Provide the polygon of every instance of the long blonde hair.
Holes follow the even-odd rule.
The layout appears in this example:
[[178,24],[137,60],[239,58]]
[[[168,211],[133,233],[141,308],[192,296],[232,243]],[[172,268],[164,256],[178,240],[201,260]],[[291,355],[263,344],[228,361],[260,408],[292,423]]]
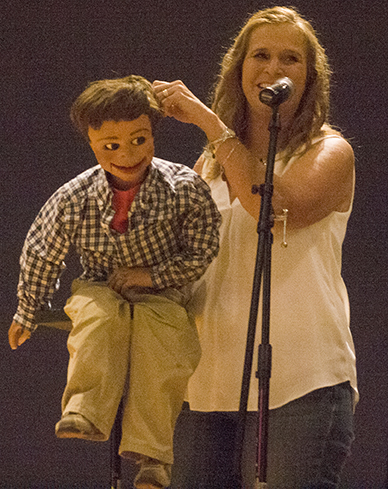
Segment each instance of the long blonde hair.
[[[323,131],[334,132],[328,124],[330,80],[331,72],[324,49],[318,40],[317,35],[312,25],[299,14],[294,8],[280,7],[274,7],[259,11],[252,15],[245,24],[224,56],[221,65],[221,70],[214,88],[212,109],[228,127],[232,128],[243,143],[246,142],[248,126],[247,103],[242,87],[242,67],[253,31],[264,25],[270,25],[291,24],[299,29],[306,39],[307,53],[307,73],[305,89],[293,121],[286,133],[281,136],[285,142],[284,153],[286,160],[290,159],[293,153],[299,148],[303,146],[307,149],[313,138],[319,135]],[[219,168],[208,169],[213,173],[219,174]],[[217,162],[213,163],[217,167]]]

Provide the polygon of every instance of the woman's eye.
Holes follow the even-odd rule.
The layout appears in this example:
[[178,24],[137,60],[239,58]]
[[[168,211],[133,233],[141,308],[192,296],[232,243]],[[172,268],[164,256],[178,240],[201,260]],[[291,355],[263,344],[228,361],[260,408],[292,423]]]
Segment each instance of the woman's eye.
[[284,62],[288,64],[293,64],[298,62],[299,60],[299,58],[295,55],[289,55],[284,57]]
[[133,140],[132,139],[132,144],[136,146],[138,146],[144,144],[146,142],[146,138],[143,136],[139,137],[138,137]]
[[268,54],[262,51],[258,51],[260,52],[255,53],[254,57],[258,59],[263,59],[263,60],[268,58]]
[[109,143],[104,146],[105,148],[106,149],[111,151],[115,151],[115,150],[119,149],[120,145],[117,143]]

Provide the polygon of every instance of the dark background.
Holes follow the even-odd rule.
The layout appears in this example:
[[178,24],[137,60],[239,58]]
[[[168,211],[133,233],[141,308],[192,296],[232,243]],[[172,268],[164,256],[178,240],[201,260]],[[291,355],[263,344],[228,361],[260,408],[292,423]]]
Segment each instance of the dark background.
[[[75,134],[69,122],[68,107],[89,81],[135,73],[151,79],[173,80],[182,79],[204,102],[215,79],[221,55],[250,13],[276,3],[244,0],[235,1],[137,0],[129,1],[77,0],[2,1],[0,35],[1,161],[1,237],[0,420],[0,488],[33,488],[106,487],[109,473],[109,443],[95,444],[74,440],[56,440],[53,426],[60,416],[60,399],[65,382],[67,360],[66,333],[42,327],[29,342],[13,353],[7,343],[7,333],[15,308],[19,256],[25,235],[39,208],[59,186],[94,163],[91,153]],[[388,154],[386,105],[387,91],[388,6],[385,0],[296,0],[292,3],[314,24],[327,51],[334,72],[332,91],[332,120],[352,142],[356,156],[357,178],[355,203],[344,247],[343,270],[351,301],[351,321],[357,352],[361,400],[356,410],[356,441],[343,478],[344,487],[379,488],[385,484],[388,446],[387,427],[388,399],[387,346],[387,178],[386,159]],[[157,151],[159,156],[192,166],[205,140],[197,128],[166,120],[161,130]],[[77,268],[71,259],[56,304],[61,304],[69,292],[70,278]]]

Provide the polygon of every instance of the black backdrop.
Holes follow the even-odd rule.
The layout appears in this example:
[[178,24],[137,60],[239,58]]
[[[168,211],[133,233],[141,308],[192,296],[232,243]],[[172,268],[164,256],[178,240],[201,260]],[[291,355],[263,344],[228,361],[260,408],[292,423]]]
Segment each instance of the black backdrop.
[[[138,0],[111,1],[107,0],[36,0],[24,1],[2,0],[0,34],[1,160],[1,232],[0,425],[0,486],[8,488],[37,487],[96,487],[108,479],[108,446],[70,440],[56,440],[52,429],[60,414],[60,396],[65,383],[67,358],[65,333],[41,328],[29,342],[15,353],[7,346],[7,333],[16,305],[15,293],[18,273],[18,259],[24,237],[34,217],[43,203],[61,184],[93,164],[91,153],[75,135],[68,118],[69,105],[90,80],[136,73],[151,79],[182,79],[204,102],[214,81],[221,55],[250,12],[275,3],[245,0],[234,1]],[[356,441],[343,478],[344,487],[382,488],[386,480],[388,395],[387,352],[387,181],[386,156],[388,152],[386,107],[387,87],[388,7],[385,0],[322,1],[296,0],[292,3],[314,24],[328,53],[334,73],[332,95],[332,120],[353,143],[357,160],[356,198],[344,248],[343,272],[350,294],[352,328],[357,350],[361,399],[356,411]],[[161,130],[157,151],[159,156],[192,166],[201,149],[204,136],[194,127],[166,120]],[[69,282],[77,267],[71,259],[57,301],[59,305],[69,292]]]

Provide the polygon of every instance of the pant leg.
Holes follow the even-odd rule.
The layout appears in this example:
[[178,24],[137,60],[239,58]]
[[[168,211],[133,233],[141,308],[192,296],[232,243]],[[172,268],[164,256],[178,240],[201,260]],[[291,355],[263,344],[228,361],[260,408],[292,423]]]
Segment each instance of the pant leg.
[[237,413],[207,412],[200,412],[190,411],[187,405],[180,414],[176,426],[174,437],[174,451],[175,457],[172,469],[172,478],[171,489],[241,489],[241,479],[234,472],[235,441],[237,424]]
[[65,310],[72,321],[73,327],[68,339],[69,360],[67,384],[62,399],[62,412],[77,412],[82,414],[94,424],[108,439],[123,391],[128,371],[130,336],[130,308],[129,303],[111,289],[104,283],[93,283],[76,280],[73,284],[73,294],[65,306]]
[[173,463],[173,435],[176,419],[181,409],[189,378],[199,362],[200,350],[197,332],[193,319],[182,306],[162,296],[144,295],[134,305],[130,359],[129,389],[124,403],[122,439],[119,452],[125,456],[128,452],[140,453],[169,464]]
[[317,390],[278,409],[270,412],[269,431],[268,483],[270,488],[282,488],[286,487],[301,489],[329,489],[338,487],[341,469],[350,453],[350,447],[354,437],[352,424],[353,418],[353,405],[351,387],[346,383]]
[[351,446],[355,438],[354,433],[353,420],[354,394],[349,382],[333,387],[333,412],[332,421],[329,434],[327,438],[322,459],[322,474],[325,479],[339,483],[341,472],[347,460],[351,454]]
[[[267,489],[329,489],[337,487],[341,470],[349,454],[353,436],[352,420],[353,416],[353,404],[350,386],[346,383],[313,392],[278,409],[270,411],[269,422],[268,470]],[[238,413],[202,413],[185,411],[179,416],[175,436],[175,448],[176,454],[171,487],[175,489],[196,489],[241,488],[241,483],[233,478],[233,454]],[[257,413],[248,413],[243,455],[244,489],[251,489],[255,487],[255,467],[257,452]]]

